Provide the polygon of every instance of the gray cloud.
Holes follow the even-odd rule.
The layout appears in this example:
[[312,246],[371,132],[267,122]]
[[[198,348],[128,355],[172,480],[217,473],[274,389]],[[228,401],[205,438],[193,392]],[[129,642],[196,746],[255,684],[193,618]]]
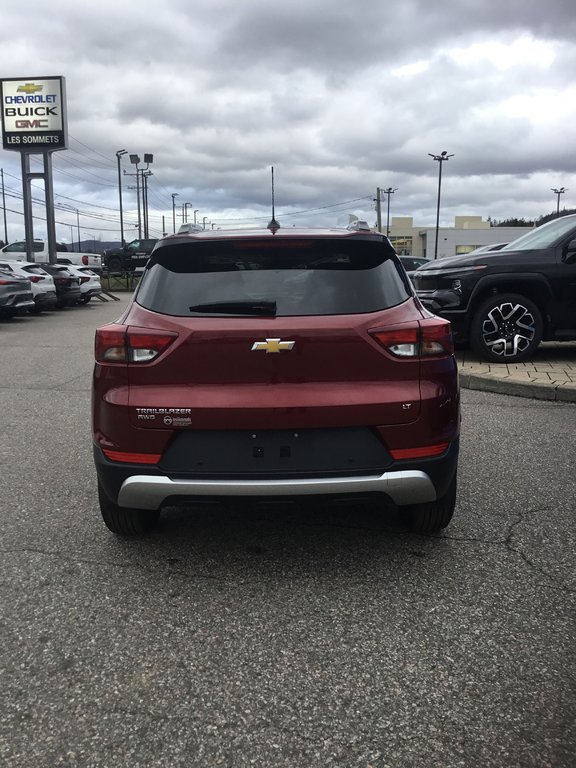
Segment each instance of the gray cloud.
[[[70,151],[54,154],[55,190],[67,204],[82,211],[86,229],[118,232],[116,149],[155,154],[150,187],[151,217],[158,229],[172,216],[172,193],[215,222],[246,221],[269,215],[270,165],[276,166],[277,208],[295,223],[346,223],[349,212],[374,220],[373,199],[377,185],[399,187],[391,205],[396,215],[411,215],[422,225],[434,222],[438,165],[427,154],[446,150],[455,155],[445,167],[441,213],[448,223],[455,214],[538,216],[554,209],[553,186],[568,186],[566,206],[576,206],[576,85],[576,18],[572,2],[553,0],[545,5],[516,0],[466,0],[336,3],[332,0],[293,0],[282,7],[263,0],[167,0],[163,3],[104,0],[87,6],[63,0],[46,5],[30,0],[4,9],[0,69],[5,77],[61,74],[67,77]],[[16,153],[0,151],[10,195],[10,228],[18,238],[23,232],[18,196],[19,157]],[[130,178],[124,176],[127,219],[136,220]]]

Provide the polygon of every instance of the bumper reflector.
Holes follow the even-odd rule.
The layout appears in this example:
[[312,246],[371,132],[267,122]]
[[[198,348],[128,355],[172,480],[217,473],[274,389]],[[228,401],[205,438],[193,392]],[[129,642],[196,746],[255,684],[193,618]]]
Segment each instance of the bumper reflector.
[[162,454],[156,454],[138,453],[115,451],[107,449],[101,449],[108,460],[124,463],[145,464],[157,464],[160,460]]
[[428,458],[438,456],[445,452],[449,445],[448,441],[439,444],[414,448],[410,448],[390,450],[390,454],[394,460],[425,458]]

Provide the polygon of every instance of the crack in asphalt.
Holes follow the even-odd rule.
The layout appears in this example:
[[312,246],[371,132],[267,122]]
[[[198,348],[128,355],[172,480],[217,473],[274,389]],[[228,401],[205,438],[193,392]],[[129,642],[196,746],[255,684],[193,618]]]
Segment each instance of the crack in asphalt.
[[[527,522],[529,516],[536,513],[549,511],[549,507],[529,509],[524,513],[518,513],[518,517],[508,525],[507,533],[504,539],[485,539],[478,537],[463,537],[447,535],[430,536],[411,534],[421,539],[440,541],[444,540],[478,544],[504,546],[508,552],[517,556],[532,570],[544,577],[550,582],[550,587],[569,594],[576,594],[576,589],[567,585],[533,561],[528,556],[524,551],[513,543],[514,535],[517,527]],[[94,560],[66,555],[58,551],[53,551],[36,548],[18,548],[14,549],[0,550],[1,554],[13,554],[26,553],[37,554],[49,557],[54,557],[64,562],[106,566],[124,569],[132,569],[152,573],[156,570],[164,570],[167,566],[171,574],[177,575],[190,579],[202,579],[214,581],[227,581],[222,577],[198,573],[190,573],[175,569],[169,559],[166,564],[158,564],[157,568],[139,564],[104,560]],[[333,528],[345,530],[354,530],[373,533],[377,528],[362,526],[331,524],[297,523],[297,527],[322,528]],[[401,548],[406,551],[411,551],[401,544]],[[391,531],[392,535],[396,532]]]
[[555,576],[549,573],[543,568],[532,561],[521,548],[516,548],[513,544],[514,533],[516,528],[527,521],[528,516],[533,513],[549,511],[549,507],[531,509],[524,513],[518,513],[518,518],[509,525],[507,535],[503,542],[508,552],[518,555],[530,568],[539,573],[553,583],[554,587],[564,592],[572,594],[576,594],[576,588],[573,588],[563,583]]
[[176,571],[170,563],[163,564],[159,564],[157,569],[151,563],[149,568],[144,565],[133,563],[118,562],[106,560],[94,560],[76,557],[64,554],[58,551],[53,551],[27,547],[27,548],[6,549],[0,550],[0,554],[36,554],[48,557],[53,557],[65,563],[108,566],[128,570],[130,569],[143,571],[149,573],[153,573],[157,570],[166,570],[167,566],[171,574],[176,574],[184,576],[191,579],[202,579],[218,581],[226,581],[220,577],[205,574]]

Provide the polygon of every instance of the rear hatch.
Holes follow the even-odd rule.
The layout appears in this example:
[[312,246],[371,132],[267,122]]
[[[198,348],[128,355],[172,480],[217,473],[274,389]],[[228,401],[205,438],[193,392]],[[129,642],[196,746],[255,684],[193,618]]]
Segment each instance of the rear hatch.
[[250,240],[175,243],[159,247],[150,259],[127,322],[142,362],[129,366],[131,423],[143,429],[276,429],[369,426],[409,423],[418,419],[420,408],[420,360],[397,357],[380,342],[376,332],[397,333],[399,340],[418,327],[422,317],[394,255],[383,239],[353,238]]

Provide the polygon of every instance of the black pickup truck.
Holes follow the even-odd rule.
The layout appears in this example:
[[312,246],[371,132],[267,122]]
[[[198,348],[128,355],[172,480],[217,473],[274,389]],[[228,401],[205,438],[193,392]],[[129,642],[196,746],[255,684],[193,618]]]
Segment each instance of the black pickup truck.
[[495,252],[443,258],[420,267],[412,275],[413,284],[423,305],[433,313],[451,321],[455,343],[461,346],[470,345],[477,354],[491,362],[520,362],[531,359],[541,340],[567,341],[576,339],[576,215],[567,215],[536,228]]
[[144,267],[154,247],[158,241],[157,239],[138,239],[132,241],[119,249],[112,249],[105,251],[103,258],[103,265],[110,273],[119,273],[131,271],[138,267]]

